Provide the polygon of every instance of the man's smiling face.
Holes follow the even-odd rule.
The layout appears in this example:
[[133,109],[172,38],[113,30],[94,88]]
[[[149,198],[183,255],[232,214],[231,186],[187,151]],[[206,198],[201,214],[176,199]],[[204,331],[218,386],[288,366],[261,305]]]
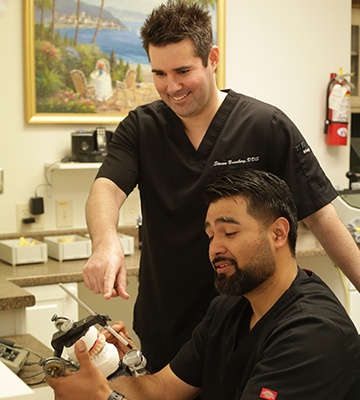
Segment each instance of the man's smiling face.
[[216,50],[212,49],[209,58],[209,62],[206,68],[203,64],[201,58],[194,55],[195,50],[193,42],[188,38],[177,43],[170,44],[160,47],[156,47],[150,44],[149,49],[149,56],[156,89],[163,100],[180,118],[197,117],[207,110],[216,97],[214,96],[217,90],[214,80],[215,59],[217,59],[217,55]]

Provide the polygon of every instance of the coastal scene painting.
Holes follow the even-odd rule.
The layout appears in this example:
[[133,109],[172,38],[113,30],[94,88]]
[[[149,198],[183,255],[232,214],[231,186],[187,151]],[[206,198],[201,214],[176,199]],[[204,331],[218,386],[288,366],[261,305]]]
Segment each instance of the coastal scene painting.
[[[164,1],[157,0],[24,0],[25,24],[25,70],[26,92],[26,123],[118,123],[131,109],[160,98],[154,86],[150,64],[146,53],[141,46],[140,29],[146,17],[152,9]],[[214,33],[216,38],[218,29],[217,18],[218,0],[197,0],[208,7],[214,19]]]

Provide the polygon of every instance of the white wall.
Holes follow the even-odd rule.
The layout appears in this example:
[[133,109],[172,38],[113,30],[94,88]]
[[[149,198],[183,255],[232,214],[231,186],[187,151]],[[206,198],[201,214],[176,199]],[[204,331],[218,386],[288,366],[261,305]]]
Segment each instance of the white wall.
[[335,186],[342,188],[348,187],[348,181],[345,175],[349,167],[349,146],[330,147],[325,144],[323,131],[324,127],[326,90],[330,73],[337,72],[342,67],[344,72],[350,72],[351,20],[351,0],[273,0],[269,1],[255,0],[226,0],[227,5],[226,40],[226,77],[227,85],[239,91],[278,106],[295,122],[315,152],[322,166]]
[[[316,153],[323,167],[335,185],[341,188],[347,187],[348,183],[345,175],[349,165],[349,148],[329,148],[324,143],[323,127],[325,103],[325,93],[330,71],[338,72],[341,66],[347,73],[350,68],[350,44],[351,0],[273,0],[269,1],[251,0],[226,0],[226,86],[277,105],[294,120]],[[7,10],[0,14],[0,94],[0,167],[4,168],[5,178],[5,191],[0,197],[0,233],[16,232],[15,203],[25,202],[34,195],[35,188],[44,181],[44,164],[58,161],[70,152],[70,134],[79,125],[27,125],[24,121],[23,24],[22,0],[7,1]],[[56,229],[54,200],[74,200],[74,227],[85,227],[84,208],[88,188],[94,176],[94,170],[76,174],[64,172],[50,191],[38,190],[38,195],[45,196],[45,229]],[[107,126],[112,130],[116,126]]]

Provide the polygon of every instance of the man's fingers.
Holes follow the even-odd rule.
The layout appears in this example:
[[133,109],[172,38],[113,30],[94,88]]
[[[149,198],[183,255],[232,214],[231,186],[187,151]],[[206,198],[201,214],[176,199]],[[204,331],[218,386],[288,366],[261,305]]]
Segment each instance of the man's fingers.
[[126,292],[127,282],[126,269],[122,268],[117,276],[117,278],[105,277],[104,284],[104,298],[107,299],[118,296],[122,297],[124,299],[128,299],[129,297],[128,293]]
[[88,351],[85,342],[82,340],[78,340],[75,344],[75,353],[81,368],[89,366],[92,362]]
[[85,285],[88,289],[96,294],[98,294],[102,293],[103,287],[103,283],[101,280],[99,283],[99,277],[101,277],[102,272],[97,272],[96,270],[92,271],[88,265],[87,263],[83,268],[82,272],[83,278]]
[[115,283],[115,289],[118,295],[124,299],[128,299],[130,297],[126,290],[127,286],[127,272],[126,268],[123,268],[120,270]]
[[104,285],[103,290],[104,297],[105,299],[109,299],[112,297],[116,297],[117,295],[116,285],[115,280],[115,276],[105,276],[104,279]]

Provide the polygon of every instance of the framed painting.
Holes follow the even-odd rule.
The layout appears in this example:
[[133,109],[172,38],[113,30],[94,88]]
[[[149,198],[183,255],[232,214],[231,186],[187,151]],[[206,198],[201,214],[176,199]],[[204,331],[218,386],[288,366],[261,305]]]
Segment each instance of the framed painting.
[[[159,98],[154,86],[149,62],[141,44],[139,30],[148,13],[165,0],[82,0],[24,0],[25,109],[26,124],[118,124],[132,108]],[[220,88],[224,88],[225,16],[225,0],[193,0],[208,6],[214,21],[214,37],[221,50],[221,57],[217,72],[217,82]]]

